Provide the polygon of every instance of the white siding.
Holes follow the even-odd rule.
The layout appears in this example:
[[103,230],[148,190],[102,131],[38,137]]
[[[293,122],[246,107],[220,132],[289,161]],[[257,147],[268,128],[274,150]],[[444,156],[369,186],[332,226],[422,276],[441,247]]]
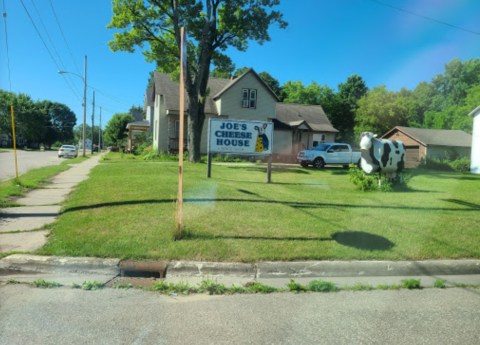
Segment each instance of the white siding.
[[[251,73],[249,73],[227,90],[216,103],[219,113],[233,119],[240,119],[266,121],[275,118],[276,104],[276,100],[258,79]],[[242,89],[254,89],[257,91],[256,96],[256,108],[242,108]]]
[[471,159],[471,173],[480,174],[480,114],[478,111],[473,117],[473,129],[472,138]]
[[167,131],[168,125],[166,113],[165,106],[163,99],[163,96],[159,95],[155,95],[155,104],[154,117],[155,129],[154,127],[155,134],[153,140],[153,148],[159,152],[168,150],[168,133]]

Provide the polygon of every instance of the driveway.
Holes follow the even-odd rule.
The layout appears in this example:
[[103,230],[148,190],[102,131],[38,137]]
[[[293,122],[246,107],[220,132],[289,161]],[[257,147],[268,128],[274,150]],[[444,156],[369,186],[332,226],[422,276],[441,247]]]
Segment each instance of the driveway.
[[[51,165],[56,165],[62,162],[64,158],[58,158],[57,151],[29,151],[17,150],[18,174],[21,175],[31,170]],[[15,178],[15,162],[13,150],[8,152],[0,152],[0,181]]]

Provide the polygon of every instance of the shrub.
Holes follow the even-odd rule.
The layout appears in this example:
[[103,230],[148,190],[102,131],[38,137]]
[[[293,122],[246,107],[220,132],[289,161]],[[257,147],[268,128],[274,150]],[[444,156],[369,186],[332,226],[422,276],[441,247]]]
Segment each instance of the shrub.
[[[350,166],[349,173],[350,177],[350,181],[355,184],[359,190],[364,191],[377,191],[388,192],[393,191],[404,190],[408,189],[408,183],[411,178],[411,174],[406,174],[402,171],[402,179],[400,180],[399,176],[392,180],[387,178],[383,173],[382,175],[376,174],[367,174],[362,170],[354,166]],[[380,181],[378,180],[380,175]]]
[[464,157],[451,161],[448,163],[451,168],[456,171],[464,173],[470,171],[471,162],[469,161],[471,160],[466,157]]

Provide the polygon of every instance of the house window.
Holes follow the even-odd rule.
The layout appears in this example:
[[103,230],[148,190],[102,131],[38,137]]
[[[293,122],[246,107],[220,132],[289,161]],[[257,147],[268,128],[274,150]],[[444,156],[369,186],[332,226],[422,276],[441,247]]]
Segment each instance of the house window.
[[254,109],[256,108],[257,98],[257,90],[255,89],[242,89],[242,107],[245,108],[250,108]]

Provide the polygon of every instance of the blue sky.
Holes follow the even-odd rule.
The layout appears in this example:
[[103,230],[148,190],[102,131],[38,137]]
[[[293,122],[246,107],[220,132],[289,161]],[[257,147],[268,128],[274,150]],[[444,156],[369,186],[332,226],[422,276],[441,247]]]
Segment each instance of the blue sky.
[[[405,87],[412,89],[421,81],[429,81],[437,74],[443,72],[444,65],[455,58],[465,60],[480,57],[480,35],[469,32],[420,17],[427,17],[478,33],[480,32],[480,0],[378,0],[379,2],[419,14],[412,15],[381,4],[374,0],[282,0],[280,9],[289,25],[284,31],[274,27],[270,30],[272,40],[261,46],[253,42],[245,53],[229,48],[228,53],[238,68],[246,66],[252,67],[258,72],[267,71],[282,84],[290,80],[299,80],[308,86],[312,81],[335,88],[353,74],[361,75],[369,87],[384,85],[393,91]],[[0,89],[29,94],[34,100],[47,99],[66,104],[76,113],[79,124],[83,115],[82,105],[83,89],[82,79],[72,74],[60,75],[56,72],[60,68],[83,76],[84,55],[88,56],[87,68],[88,94],[87,122],[91,122],[93,87],[96,91],[95,125],[98,125],[99,106],[102,106],[102,128],[114,113],[125,112],[133,105],[142,105],[148,74],[156,66],[146,62],[140,50],[133,54],[121,52],[112,53],[106,44],[113,36],[113,30],[105,29],[111,18],[111,2],[107,0],[2,0],[7,12],[8,64],[4,17],[0,30]],[[48,50],[38,36],[23,6],[22,1],[43,37]],[[61,27],[60,32],[54,12]]]

